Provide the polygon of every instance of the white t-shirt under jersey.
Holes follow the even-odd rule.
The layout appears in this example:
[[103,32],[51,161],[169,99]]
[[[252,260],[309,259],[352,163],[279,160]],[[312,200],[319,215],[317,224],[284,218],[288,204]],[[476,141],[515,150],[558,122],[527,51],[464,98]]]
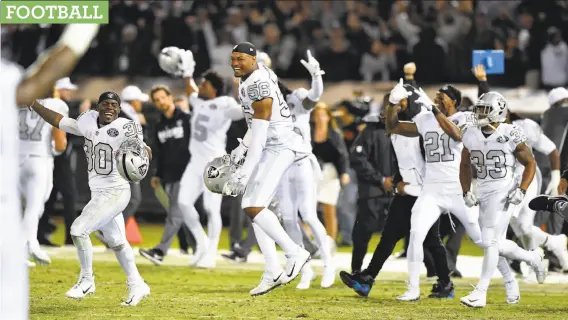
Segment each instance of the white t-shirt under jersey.
[[[426,169],[424,183],[424,188],[433,188],[454,193],[461,193],[461,185],[459,180],[459,176],[461,157],[463,146],[462,142],[455,141],[443,131],[433,113],[431,112],[420,112],[414,119],[420,134],[423,138],[424,144],[426,163]],[[459,112],[447,118],[459,127],[463,128],[473,123],[473,114],[470,112]]]
[[201,99],[196,92],[189,96],[189,101],[192,107],[191,128],[191,134],[189,146],[190,153],[193,161],[198,159],[207,162],[226,153],[226,143],[227,133],[232,121],[242,119],[244,115],[241,107],[234,98],[227,96],[220,96],[209,100]]
[[[42,118],[34,111],[27,108],[21,108],[19,111],[19,127],[20,149],[20,155],[23,156],[32,155],[45,157],[49,158],[53,158],[52,149],[52,133],[53,127]],[[69,112],[69,109],[67,105],[63,100],[56,98],[46,98],[48,99],[39,100],[39,103],[45,107],[67,117]]]
[[254,113],[252,106],[253,102],[262,100],[265,98],[272,98],[272,114],[269,123],[268,131],[267,135],[266,148],[285,148],[300,152],[309,152],[306,148],[301,137],[294,129],[294,124],[291,112],[278,86],[278,79],[275,73],[264,65],[260,65],[258,69],[251,73],[246,80],[241,80],[239,84],[239,96],[248,126],[250,127]]

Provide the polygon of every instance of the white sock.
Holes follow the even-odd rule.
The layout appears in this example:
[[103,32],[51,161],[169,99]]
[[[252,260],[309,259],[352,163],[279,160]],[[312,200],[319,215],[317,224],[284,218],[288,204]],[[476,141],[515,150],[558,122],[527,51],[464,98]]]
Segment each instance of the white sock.
[[93,253],[92,246],[92,242],[88,236],[82,237],[72,236],[72,239],[75,245],[81,269],[80,274],[81,277],[92,280],[93,276],[92,257]]
[[199,215],[194,207],[190,206],[183,209],[187,209],[187,213],[183,212],[184,218],[184,222],[189,229],[195,239],[196,243],[196,250],[207,250],[208,240],[207,234],[205,232],[201,224],[199,219]]
[[534,249],[543,245],[546,241],[549,234],[545,232],[538,227],[536,226],[532,226],[531,240],[532,246],[528,249]]
[[272,239],[280,246],[287,256],[292,256],[298,253],[299,246],[290,238],[281,225],[275,214],[265,207],[261,212],[257,214],[253,221]]
[[261,252],[263,255],[265,262],[265,275],[270,276],[274,278],[278,277],[283,271],[283,270],[279,262],[278,256],[275,243],[255,222],[252,222],[252,226],[254,230],[256,239]]
[[484,249],[484,256],[482,266],[481,276],[480,277],[476,288],[485,291],[487,291],[492,277],[496,267],[497,267],[499,260],[499,249],[495,244]]
[[317,214],[313,215],[315,216],[310,216],[310,218],[303,221],[307,223],[310,228],[319,247],[323,264],[325,266],[332,263],[331,249],[329,243],[327,239],[327,233],[321,221],[317,218]]
[[518,246],[516,243],[510,240],[502,240],[499,244],[499,254],[504,257],[511,260],[518,260],[523,261],[527,263],[532,264],[534,259],[534,255]]
[[510,282],[514,280],[514,276],[512,272],[508,262],[506,258],[500,256],[498,262],[497,267],[504,280],[505,283]]
[[424,258],[423,247],[423,237],[417,237],[416,232],[411,232],[410,235],[408,251],[407,258],[409,278],[409,285],[414,288],[419,288],[420,278],[420,267],[423,262]]
[[297,244],[301,246],[303,245],[303,237],[301,228],[300,224],[297,219],[290,217],[283,218],[283,223],[285,230],[292,240]]
[[222,229],[222,223],[221,216],[220,212],[216,213],[210,213],[208,217],[208,231],[207,229],[208,237],[208,254],[212,254],[215,255],[217,251],[220,238]]
[[420,280],[420,269],[422,262],[411,262],[409,259],[407,262],[408,266],[408,270],[409,282],[410,287],[417,289],[419,288]]
[[126,274],[128,283],[135,283],[141,281],[143,281],[139,273],[135,262],[135,258],[134,253],[131,247],[127,241],[123,244],[112,248],[123,270]]

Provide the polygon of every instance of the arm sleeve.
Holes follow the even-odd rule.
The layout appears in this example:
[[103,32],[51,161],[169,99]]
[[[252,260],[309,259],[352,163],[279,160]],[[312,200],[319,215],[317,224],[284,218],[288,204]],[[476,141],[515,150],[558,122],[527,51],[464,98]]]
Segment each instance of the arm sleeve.
[[78,121],[67,117],[64,117],[60,120],[59,125],[59,129],[60,129],[68,133],[73,134],[79,136],[83,136],[83,133],[79,130]]
[[362,181],[382,186],[384,177],[379,171],[375,169],[369,160],[369,155],[373,146],[374,141],[370,130],[364,129],[357,138],[351,149],[350,159],[352,167],[356,173],[358,181]]
[[241,107],[236,101],[236,100],[231,97],[227,97],[227,109],[225,109],[225,116],[233,121],[237,121],[243,119],[244,117],[244,113]]
[[266,143],[267,131],[268,131],[269,121],[258,119],[253,119],[249,131],[252,131],[251,136],[251,143],[248,149],[245,161],[242,167],[242,170],[246,176],[250,177],[252,173],[259,161]]
[[522,129],[518,128],[517,126],[513,126],[509,132],[508,134],[509,136],[509,140],[508,142],[513,150],[515,150],[518,145],[527,141],[527,138],[525,134]]
[[479,97],[484,94],[490,91],[490,87],[487,81],[479,81],[478,84],[478,97]]
[[312,76],[312,81],[310,90],[308,92],[307,98],[314,102],[315,102],[319,101],[323,93],[324,88],[323,83],[322,76],[320,75],[315,75],[317,76]]

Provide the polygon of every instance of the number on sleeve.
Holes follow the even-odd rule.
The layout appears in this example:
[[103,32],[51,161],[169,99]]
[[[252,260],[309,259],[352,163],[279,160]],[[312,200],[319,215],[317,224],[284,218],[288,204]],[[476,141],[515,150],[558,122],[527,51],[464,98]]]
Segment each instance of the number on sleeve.
[[[454,156],[451,151],[450,146],[450,137],[445,133],[441,135],[436,132],[427,132],[424,136],[424,146],[426,157],[426,161],[430,163],[443,162],[448,162],[454,160]],[[442,150],[439,148],[442,147]]]
[[[44,126],[46,122],[35,112],[31,111],[27,109],[20,109],[19,114],[19,134],[20,140],[40,141],[42,137],[41,134]],[[29,115],[29,120],[36,122],[30,133],[29,128],[27,121],[28,121],[28,114]]]
[[[493,179],[501,179],[506,177],[507,172],[506,161],[506,157],[504,151],[500,150],[490,150],[485,156],[480,150],[472,150],[470,153],[470,158],[477,171],[477,179],[486,179],[488,174]],[[487,165],[486,160],[492,160],[493,162],[494,169],[487,169],[488,163]]]
[[526,141],[527,139],[524,133],[520,130],[516,128],[509,132],[515,144],[519,144]]
[[93,142],[90,140],[85,138],[84,150],[86,155],[87,161],[87,168],[90,173],[94,169],[97,174],[104,175],[108,175],[112,172],[114,164],[113,157],[113,151],[111,146],[105,143],[97,143],[93,148]]
[[211,119],[207,116],[202,114],[198,114],[196,118],[192,130],[193,128],[193,138],[197,141],[202,142],[207,140],[208,134],[207,128],[204,124],[210,120]]

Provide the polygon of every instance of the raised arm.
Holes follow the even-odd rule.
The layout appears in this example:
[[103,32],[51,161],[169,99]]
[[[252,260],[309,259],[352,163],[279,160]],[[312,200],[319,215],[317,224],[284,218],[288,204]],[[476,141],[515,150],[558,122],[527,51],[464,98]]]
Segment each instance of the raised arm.
[[310,73],[312,77],[311,87],[306,96],[307,99],[303,99],[303,107],[309,110],[315,107],[315,103],[319,101],[323,92],[324,88],[323,84],[322,75],[325,74],[325,71],[321,70],[319,63],[311,54],[310,50],[307,50],[307,56],[308,60],[306,61],[302,59],[301,62],[303,65]]
[[521,189],[526,192],[528,188],[534,177],[536,170],[536,162],[532,153],[530,149],[527,144],[523,142],[518,145],[517,146],[514,152],[516,158],[524,167],[520,188]]
[[415,123],[411,122],[402,122],[398,120],[397,106],[393,105],[390,102],[387,106],[386,119],[387,128],[387,132],[391,134],[397,134],[409,137],[415,137],[419,136],[418,128]]
[[443,131],[455,141],[461,141],[462,139],[462,132],[458,126],[447,118],[444,114],[440,112],[438,108],[436,106],[432,106],[432,111],[435,116],[435,117]]
[[79,130],[77,120],[66,117],[54,111],[47,108],[42,105],[37,101],[33,101],[32,105],[30,106],[37,114],[54,127],[75,135],[82,136],[82,134]]
[[26,107],[33,103],[36,99],[44,97],[53,89],[56,80],[64,77],[68,75],[89,47],[92,40],[96,35],[100,26],[95,24],[71,24],[66,27],[57,44],[50,49],[41,54],[36,61],[28,70],[27,74],[17,88],[16,97],[16,101],[18,105]]

